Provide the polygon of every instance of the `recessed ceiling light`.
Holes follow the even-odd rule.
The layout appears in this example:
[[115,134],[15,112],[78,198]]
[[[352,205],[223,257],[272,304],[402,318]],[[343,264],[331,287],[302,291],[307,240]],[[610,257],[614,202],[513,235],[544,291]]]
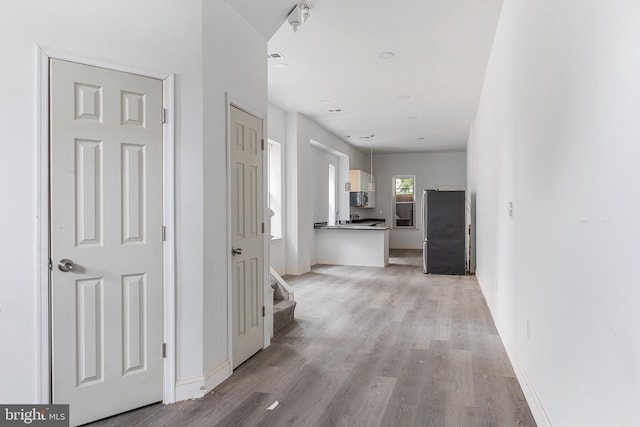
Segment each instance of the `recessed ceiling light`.
[[288,67],[288,64],[284,63],[276,63],[278,64],[274,64],[274,66],[275,68],[284,69]]
[[417,116],[413,116],[411,117],[407,118],[410,120],[417,120],[418,118]]
[[342,109],[328,109],[327,112],[330,113],[338,113],[342,112]]
[[416,139],[421,140],[425,140],[425,137],[419,137]]
[[403,95],[399,96],[400,101],[401,100],[405,100],[410,99],[410,96],[406,95]]
[[284,58],[284,56],[279,52],[270,52],[272,53],[268,53],[267,55],[269,59],[277,59]]
[[394,52],[383,52],[378,56],[382,59],[390,59],[396,56]]

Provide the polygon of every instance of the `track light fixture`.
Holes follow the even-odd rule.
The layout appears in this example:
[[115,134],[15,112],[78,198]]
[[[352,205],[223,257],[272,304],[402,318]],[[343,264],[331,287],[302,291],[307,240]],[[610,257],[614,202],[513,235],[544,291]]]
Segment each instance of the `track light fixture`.
[[289,14],[287,19],[294,32],[296,32],[299,26],[303,23],[307,21],[310,16],[310,10],[305,0],[299,4],[294,7]]

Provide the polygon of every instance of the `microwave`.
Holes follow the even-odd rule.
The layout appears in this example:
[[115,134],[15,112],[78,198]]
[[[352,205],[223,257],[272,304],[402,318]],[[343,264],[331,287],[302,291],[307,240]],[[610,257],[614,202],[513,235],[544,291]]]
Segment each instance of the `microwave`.
[[359,191],[355,192],[350,192],[350,207],[367,207],[369,203],[368,197],[368,192],[364,191]]

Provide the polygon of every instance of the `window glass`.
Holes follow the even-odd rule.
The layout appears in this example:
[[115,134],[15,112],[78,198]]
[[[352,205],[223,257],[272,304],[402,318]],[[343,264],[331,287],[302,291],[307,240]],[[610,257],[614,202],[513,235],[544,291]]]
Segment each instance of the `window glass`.
[[282,177],[282,169],[281,144],[272,140],[268,140],[268,158],[269,180],[268,184],[269,194],[269,207],[274,213],[271,219],[270,233],[273,239],[277,239],[282,238]]
[[415,221],[414,217],[415,209],[415,175],[399,175],[394,177],[394,201],[393,205],[394,211],[394,224],[395,228],[415,228]]

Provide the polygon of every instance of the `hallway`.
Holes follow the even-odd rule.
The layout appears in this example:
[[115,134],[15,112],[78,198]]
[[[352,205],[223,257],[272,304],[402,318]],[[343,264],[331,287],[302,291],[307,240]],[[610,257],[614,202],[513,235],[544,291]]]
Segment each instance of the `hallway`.
[[[392,249],[389,268],[373,268],[319,265],[306,275],[286,278],[294,289],[297,303],[296,321],[272,341],[272,345],[237,368],[233,376],[202,399],[165,406],[157,404],[92,424],[96,426],[214,426],[351,425],[374,426],[536,426],[509,362],[475,278],[460,276],[429,276],[422,273],[420,251]],[[276,401],[278,406],[268,410]]]

